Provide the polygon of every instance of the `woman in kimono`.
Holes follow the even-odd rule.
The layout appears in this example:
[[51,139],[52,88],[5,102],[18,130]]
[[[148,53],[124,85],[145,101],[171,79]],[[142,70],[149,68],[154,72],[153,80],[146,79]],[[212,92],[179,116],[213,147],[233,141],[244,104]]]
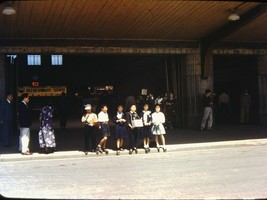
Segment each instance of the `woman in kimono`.
[[40,119],[39,117],[41,123],[39,133],[39,141],[40,147],[44,153],[49,154],[47,153],[52,153],[55,151],[56,145],[55,139],[54,130],[52,122],[53,114],[54,109],[50,106],[48,104],[41,109],[40,115]]

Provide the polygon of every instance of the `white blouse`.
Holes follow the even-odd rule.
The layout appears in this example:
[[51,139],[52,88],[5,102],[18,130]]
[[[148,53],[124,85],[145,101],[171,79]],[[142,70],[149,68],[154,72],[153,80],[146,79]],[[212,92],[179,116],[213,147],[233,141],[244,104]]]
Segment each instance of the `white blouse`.
[[98,121],[101,122],[108,122],[109,120],[108,113],[104,113],[102,110],[98,115]]
[[160,124],[165,123],[165,115],[161,112],[154,112],[152,115],[152,123],[156,125]]
[[144,125],[150,125],[151,123],[152,122],[148,120],[148,118],[151,114],[151,111],[143,111],[143,121]]
[[85,114],[84,117],[83,115],[81,120],[84,124],[85,121],[89,126],[93,126],[95,122],[99,121],[97,119],[97,115],[94,113],[89,113],[91,114]]

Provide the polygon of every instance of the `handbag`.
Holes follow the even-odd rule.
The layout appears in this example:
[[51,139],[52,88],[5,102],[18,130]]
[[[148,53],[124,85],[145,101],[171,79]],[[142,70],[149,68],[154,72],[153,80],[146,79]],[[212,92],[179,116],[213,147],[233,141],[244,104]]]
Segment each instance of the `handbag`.
[[135,119],[133,120],[132,121],[132,125],[134,128],[143,127],[143,124],[142,119]]

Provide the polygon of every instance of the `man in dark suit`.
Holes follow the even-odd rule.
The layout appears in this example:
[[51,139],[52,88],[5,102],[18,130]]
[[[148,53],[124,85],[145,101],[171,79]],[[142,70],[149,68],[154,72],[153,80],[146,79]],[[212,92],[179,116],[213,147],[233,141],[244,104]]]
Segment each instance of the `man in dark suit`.
[[0,122],[2,126],[2,136],[5,147],[10,147],[11,145],[11,138],[13,134],[13,123],[14,119],[13,114],[13,102],[12,104],[13,99],[13,95],[9,93],[6,96],[6,98],[2,103],[0,110]]
[[22,155],[31,155],[33,154],[29,151],[30,133],[30,127],[32,124],[32,112],[28,105],[29,101],[30,101],[29,96],[27,93],[23,93],[21,97],[22,97],[22,102],[19,103],[18,108],[18,119],[20,127],[19,146],[19,151],[21,151]]

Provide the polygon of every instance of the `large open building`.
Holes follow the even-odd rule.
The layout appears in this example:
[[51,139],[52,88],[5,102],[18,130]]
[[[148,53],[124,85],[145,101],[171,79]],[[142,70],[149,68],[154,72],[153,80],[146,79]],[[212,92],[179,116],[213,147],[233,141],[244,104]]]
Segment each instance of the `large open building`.
[[5,1],[0,0],[0,31],[0,98],[3,99],[7,91],[17,94],[19,88],[25,86],[32,86],[33,81],[43,86],[67,86],[69,95],[74,96],[90,86],[112,85],[116,93],[123,95],[140,95],[141,89],[147,89],[157,95],[167,92],[173,92],[178,100],[177,111],[177,122],[180,127],[192,127],[199,126],[199,121],[202,114],[202,96],[207,88],[212,89],[217,97],[223,90],[227,90],[230,95],[234,117],[238,123],[239,98],[244,89],[248,89],[252,97],[251,122],[256,123],[267,123],[267,4],[262,1],[208,1],[160,0],[35,0]]

